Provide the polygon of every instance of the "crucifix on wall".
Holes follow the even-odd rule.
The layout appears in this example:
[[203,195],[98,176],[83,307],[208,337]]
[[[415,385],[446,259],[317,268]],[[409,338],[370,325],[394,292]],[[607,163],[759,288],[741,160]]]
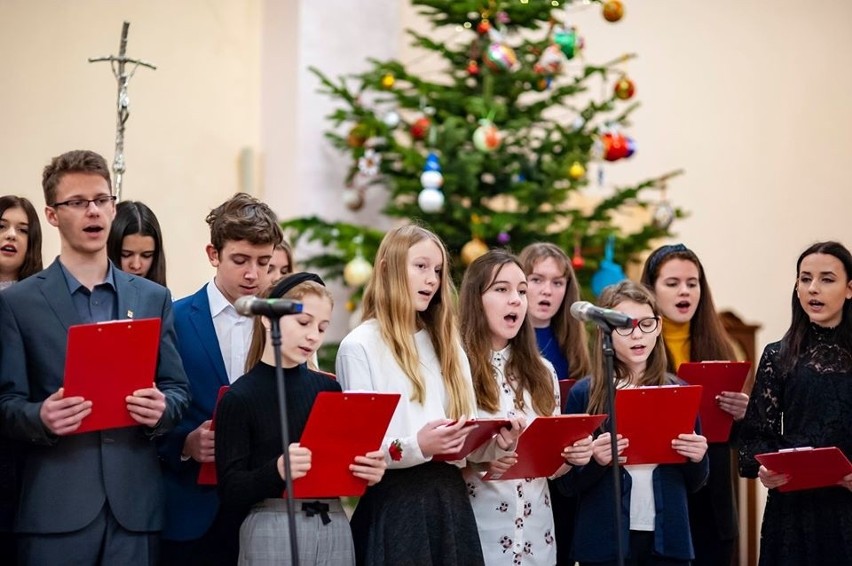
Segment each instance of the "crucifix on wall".
[[127,41],[129,22],[123,22],[119,54],[95,58],[88,58],[89,63],[96,62],[109,61],[118,84],[117,105],[117,116],[115,146],[115,154],[113,164],[114,190],[117,200],[121,200],[121,189],[126,168],[124,154],[124,138],[125,124],[129,116],[128,83],[140,65],[156,71],[156,66],[142,60],[130,58],[126,56]]

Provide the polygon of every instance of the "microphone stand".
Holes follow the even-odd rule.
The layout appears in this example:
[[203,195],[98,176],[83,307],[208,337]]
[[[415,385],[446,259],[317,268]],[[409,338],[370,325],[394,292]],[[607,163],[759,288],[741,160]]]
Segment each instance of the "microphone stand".
[[286,387],[282,365],[282,358],[281,351],[282,339],[280,327],[280,317],[269,316],[271,327],[271,342],[274,350],[275,370],[278,397],[280,421],[283,449],[283,459],[287,488],[285,494],[287,509],[291,556],[293,566],[299,566],[296,528],[295,521],[295,505],[293,497],[291,466],[289,451],[289,428],[286,416]]
[[612,462],[615,530],[616,534],[616,545],[617,557],[616,562],[618,566],[624,566],[624,559],[622,535],[622,524],[621,507],[622,503],[621,492],[621,479],[617,443],[617,431],[615,401],[615,393],[614,350],[612,338],[613,327],[607,324],[599,324],[602,335],[602,348],[605,364],[605,377],[607,385],[607,394],[609,410]]

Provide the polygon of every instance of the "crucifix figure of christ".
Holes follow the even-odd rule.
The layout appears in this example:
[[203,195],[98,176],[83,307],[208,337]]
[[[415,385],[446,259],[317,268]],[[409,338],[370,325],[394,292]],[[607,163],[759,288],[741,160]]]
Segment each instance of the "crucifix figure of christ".
[[113,163],[114,189],[117,200],[121,201],[121,191],[124,174],[126,169],[124,155],[124,138],[125,124],[129,116],[128,83],[140,65],[156,71],[156,66],[142,60],[127,58],[126,51],[129,22],[123,22],[120,44],[120,48],[118,56],[113,55],[88,59],[89,63],[106,61],[110,62],[113,73],[118,83],[116,136],[115,141],[115,154]]

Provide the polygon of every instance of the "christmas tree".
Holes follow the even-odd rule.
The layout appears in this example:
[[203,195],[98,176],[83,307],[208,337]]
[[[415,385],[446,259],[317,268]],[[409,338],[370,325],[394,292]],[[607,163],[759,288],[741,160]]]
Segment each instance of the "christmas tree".
[[[684,214],[665,199],[665,183],[680,170],[630,186],[609,188],[592,202],[582,197],[603,164],[632,156],[635,145],[625,133],[630,114],[638,106],[632,99],[635,87],[622,68],[632,54],[596,66],[582,61],[583,39],[565,18],[565,8],[550,0],[411,0],[436,28],[450,26],[461,31],[462,40],[441,42],[409,29],[415,46],[444,60],[445,73],[433,82],[409,71],[403,62],[371,60],[368,71],[335,80],[314,68],[323,92],[341,104],[329,117],[333,128],[325,135],[336,147],[352,156],[352,164],[341,196],[352,211],[361,208],[366,187],[379,183],[389,194],[383,212],[392,218],[415,219],[439,234],[453,256],[453,275],[458,283],[467,263],[490,247],[507,246],[516,251],[535,241],[551,241],[566,250],[585,289],[623,277],[620,266],[637,258],[655,239],[668,236],[671,222]],[[372,227],[312,217],[289,220],[283,225],[293,238],[322,243],[324,252],[300,262],[306,267],[319,269],[332,278],[343,276],[356,298],[370,273],[370,267],[383,233]],[[647,209],[640,229],[627,233],[617,224],[616,215]],[[620,0],[600,1],[605,19],[617,22],[625,9]],[[603,82],[608,85],[604,99],[595,99],[588,89]]]

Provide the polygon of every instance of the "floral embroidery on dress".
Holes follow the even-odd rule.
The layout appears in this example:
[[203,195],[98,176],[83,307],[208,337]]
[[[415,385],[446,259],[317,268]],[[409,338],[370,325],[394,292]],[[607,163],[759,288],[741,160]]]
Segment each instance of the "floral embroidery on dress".
[[389,452],[390,458],[394,461],[400,461],[403,456],[403,450],[401,441],[399,439],[395,439],[389,446]]

